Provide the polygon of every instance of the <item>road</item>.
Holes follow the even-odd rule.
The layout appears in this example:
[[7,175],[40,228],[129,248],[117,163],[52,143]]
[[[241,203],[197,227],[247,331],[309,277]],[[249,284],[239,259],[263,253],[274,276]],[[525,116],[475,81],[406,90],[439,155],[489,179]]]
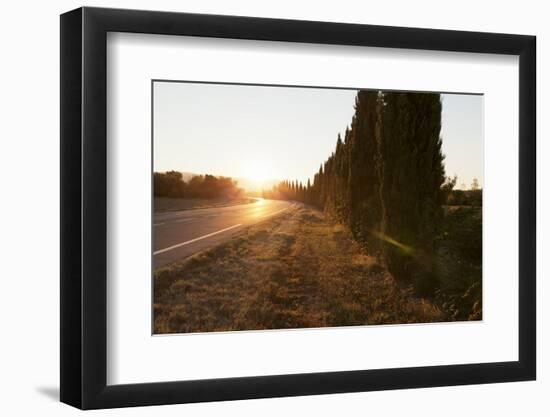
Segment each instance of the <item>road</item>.
[[245,204],[223,207],[198,209],[159,213],[154,214],[153,234],[154,240],[153,260],[155,269],[190,256],[197,252],[226,241],[245,227],[283,213],[292,207],[295,203],[284,201],[259,199],[254,203]]

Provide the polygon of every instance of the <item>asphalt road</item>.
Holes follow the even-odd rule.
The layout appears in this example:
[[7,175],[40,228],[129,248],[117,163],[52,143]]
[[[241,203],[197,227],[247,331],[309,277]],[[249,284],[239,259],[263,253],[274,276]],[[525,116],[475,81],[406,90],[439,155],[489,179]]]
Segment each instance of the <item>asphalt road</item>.
[[185,258],[197,252],[211,247],[229,239],[244,227],[282,213],[295,204],[287,201],[267,200],[258,199],[258,202],[224,207],[198,209],[159,213],[154,213],[153,236],[154,246],[153,257],[154,267],[157,268]]

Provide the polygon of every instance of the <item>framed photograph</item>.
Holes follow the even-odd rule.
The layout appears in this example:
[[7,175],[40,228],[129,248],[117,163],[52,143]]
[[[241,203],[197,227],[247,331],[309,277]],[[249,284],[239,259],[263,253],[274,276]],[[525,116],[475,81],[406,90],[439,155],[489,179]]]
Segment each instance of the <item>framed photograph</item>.
[[93,8],[82,8],[61,15],[61,402],[88,409],[534,380],[536,376],[536,254],[535,37],[531,36],[226,16]]

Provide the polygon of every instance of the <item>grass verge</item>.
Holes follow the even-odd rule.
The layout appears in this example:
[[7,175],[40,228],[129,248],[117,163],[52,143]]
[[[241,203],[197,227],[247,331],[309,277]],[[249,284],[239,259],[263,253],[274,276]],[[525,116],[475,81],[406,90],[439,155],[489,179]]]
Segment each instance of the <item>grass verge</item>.
[[154,333],[175,333],[267,329],[280,329],[445,321],[447,315],[431,301],[414,296],[413,288],[400,286],[390,274],[371,257],[365,254],[343,226],[327,222],[320,212],[304,207],[290,210],[279,216],[247,228],[232,240],[180,262],[158,270],[154,273]]

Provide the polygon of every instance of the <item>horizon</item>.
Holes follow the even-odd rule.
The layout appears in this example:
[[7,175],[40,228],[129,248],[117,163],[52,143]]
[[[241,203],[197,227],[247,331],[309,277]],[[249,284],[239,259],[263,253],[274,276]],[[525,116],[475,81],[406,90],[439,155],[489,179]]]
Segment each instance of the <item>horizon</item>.
[[[198,176],[202,176],[211,175],[217,178],[225,177],[236,181],[238,187],[242,187],[246,191],[259,191],[271,189],[275,185],[281,182],[287,181],[290,182],[297,181],[296,179],[284,178],[285,179],[269,178],[261,181],[262,184],[271,184],[271,186],[264,186],[260,185],[252,188],[243,187],[240,181],[249,181],[251,184],[259,181],[250,178],[240,177],[235,177],[227,175],[216,175],[208,172],[204,173],[196,173],[184,171],[170,170],[165,171],[153,171],[156,173],[166,173],[172,171],[180,172],[184,176],[183,181],[187,183],[191,177]],[[459,177],[453,190],[462,190],[466,191],[472,189],[471,184],[459,183],[460,178]],[[302,186],[307,186],[307,179],[306,182],[300,182]],[[482,183],[479,181],[479,189],[483,189]],[[461,188],[463,184],[465,187]]]

